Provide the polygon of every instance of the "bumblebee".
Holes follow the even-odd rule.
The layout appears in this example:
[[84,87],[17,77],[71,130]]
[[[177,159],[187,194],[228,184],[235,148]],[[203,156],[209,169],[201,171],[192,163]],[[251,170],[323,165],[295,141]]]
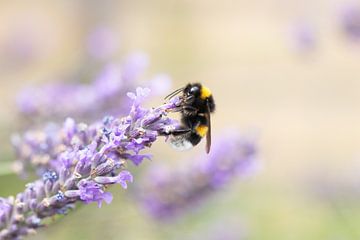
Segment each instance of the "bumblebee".
[[177,129],[170,132],[171,137],[170,140],[172,146],[177,149],[182,150],[187,150],[198,144],[202,138],[206,136],[206,152],[209,153],[211,145],[211,128],[210,113],[215,112],[215,105],[212,93],[208,88],[199,83],[189,83],[184,87],[176,90],[172,93],[168,95],[165,99],[171,98],[182,92],[181,98],[181,103],[178,110],[181,114],[181,121],[182,125]]

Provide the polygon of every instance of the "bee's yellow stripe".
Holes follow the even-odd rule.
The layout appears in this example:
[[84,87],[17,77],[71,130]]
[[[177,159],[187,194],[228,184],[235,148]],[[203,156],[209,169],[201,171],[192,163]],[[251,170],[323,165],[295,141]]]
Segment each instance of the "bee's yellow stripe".
[[199,125],[199,126],[195,128],[197,129],[195,129],[198,135],[201,135],[199,136],[203,137],[207,134],[208,128],[208,126],[204,125]]
[[201,99],[205,99],[211,96],[211,92],[210,89],[206,88],[208,87],[202,86],[201,89],[201,93],[200,97]]

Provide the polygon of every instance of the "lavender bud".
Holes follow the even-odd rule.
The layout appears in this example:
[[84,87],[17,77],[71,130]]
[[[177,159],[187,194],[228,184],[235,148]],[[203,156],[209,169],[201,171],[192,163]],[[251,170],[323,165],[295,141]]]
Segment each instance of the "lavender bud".
[[[110,158],[108,158],[108,160],[106,162],[99,165],[95,168],[93,174],[100,176],[103,175],[107,175],[105,174],[112,172],[115,167],[116,162]],[[117,167],[118,169],[118,166]]]
[[47,171],[43,174],[42,178],[44,182],[48,182],[47,181],[51,182],[55,182],[57,179],[58,181],[58,177],[56,172],[50,170],[48,171]]

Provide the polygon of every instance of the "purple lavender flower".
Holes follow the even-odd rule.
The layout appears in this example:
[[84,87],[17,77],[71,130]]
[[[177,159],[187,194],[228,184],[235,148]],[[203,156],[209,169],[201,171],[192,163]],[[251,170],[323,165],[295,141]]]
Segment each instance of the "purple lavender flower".
[[190,206],[194,206],[202,201],[217,189],[226,185],[237,175],[243,176],[251,173],[256,165],[256,147],[252,140],[243,138],[234,133],[224,133],[224,137],[213,144],[213,147],[208,158],[203,158],[193,161],[195,164],[183,170],[177,171],[171,171],[157,167],[144,178],[152,180],[144,182],[138,190],[138,193],[140,201],[147,211],[154,217],[160,219],[166,219],[177,216]]
[[345,6],[340,13],[340,25],[342,29],[345,34],[349,39],[357,41],[360,40],[360,7],[359,5],[351,4],[353,5],[348,4],[350,5]]
[[48,85],[37,88],[31,88],[23,90],[19,95],[17,99],[18,107],[21,114],[28,119],[29,117],[41,119],[49,119],[64,118],[69,115],[77,118],[80,117],[83,119],[95,119],[99,114],[104,115],[110,114],[111,115],[126,113],[130,104],[128,100],[125,96],[125,93],[133,89],[136,82],[148,65],[148,60],[146,54],[134,53],[129,56],[122,65],[112,63],[105,66],[92,83],[88,84],[81,84],[77,83],[67,84],[62,83]]
[[112,202],[112,197],[111,193],[107,192],[103,189],[103,186],[99,184],[94,181],[89,181],[83,180],[78,183],[79,190],[73,190],[72,192],[72,196],[78,194],[81,200],[85,202],[86,203],[96,202],[98,203],[98,207],[101,207],[102,201],[104,201],[108,204]]
[[[107,117],[102,121],[89,126],[75,123],[72,119],[67,119],[63,128],[59,131],[51,132],[51,136],[46,136],[47,132],[42,132],[43,139],[53,140],[50,145],[28,149],[28,158],[32,160],[46,155],[47,160],[42,169],[42,178],[26,185],[26,189],[15,197],[0,198],[0,239],[17,239],[32,232],[42,226],[42,219],[58,214],[65,213],[74,206],[75,202],[80,201],[86,203],[96,202],[100,208],[102,202],[110,203],[112,199],[111,193],[107,192],[107,185],[118,184],[126,189],[127,183],[133,180],[131,173],[125,170],[125,163],[129,161],[139,164],[144,157],[138,153],[145,148],[151,146],[158,136],[167,133],[175,127],[176,121],[166,117],[168,111],[177,108],[181,102],[178,97],[159,107],[151,109],[141,108],[140,103],[149,91],[145,89],[138,88],[136,93],[129,94],[134,102],[129,115],[122,118]],[[22,143],[21,137],[17,143]],[[46,153],[51,150],[51,154]]]
[[[103,118],[103,123],[95,124],[88,126],[84,123],[76,124],[74,120],[69,117],[65,122],[63,128],[55,124],[49,124],[44,130],[32,130],[28,131],[21,137],[18,135],[13,135],[12,139],[12,143],[15,149],[17,158],[13,166],[14,171],[26,178],[29,170],[35,169],[38,175],[42,175],[47,169],[52,168],[60,161],[65,165],[70,165],[73,157],[71,154],[63,154],[62,152],[75,144],[83,146],[88,145],[95,136],[99,134],[99,124],[102,126],[101,132],[105,137],[101,140],[110,144],[113,142],[117,143],[127,138],[120,130],[124,131],[131,125],[130,122],[123,125],[115,132],[111,130],[111,124],[115,119],[110,116]],[[150,89],[145,89],[137,88],[136,93],[128,93],[129,99],[133,101],[133,104],[130,118],[139,119],[148,111],[140,107],[140,103],[150,93]],[[143,149],[143,144],[149,141],[153,141],[157,135],[155,131],[146,135],[142,135],[132,142],[128,143],[127,148],[132,148],[136,154]],[[158,108],[146,115],[141,121],[141,125],[150,125],[157,121],[162,112],[162,108]],[[141,163],[143,159],[150,158],[150,155],[144,154],[137,154],[133,155],[125,153],[123,154],[136,165]],[[92,154],[90,149],[82,149],[82,154]],[[137,136],[138,132],[131,132],[132,136]],[[156,127],[166,127],[164,123]],[[179,101],[175,97],[172,102]]]

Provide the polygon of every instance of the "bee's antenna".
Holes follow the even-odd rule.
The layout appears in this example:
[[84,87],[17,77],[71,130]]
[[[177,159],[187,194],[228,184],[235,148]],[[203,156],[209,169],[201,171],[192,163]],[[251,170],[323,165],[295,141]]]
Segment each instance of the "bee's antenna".
[[171,93],[164,98],[164,99],[168,99],[171,98],[185,89],[183,86],[182,88],[180,88]]

